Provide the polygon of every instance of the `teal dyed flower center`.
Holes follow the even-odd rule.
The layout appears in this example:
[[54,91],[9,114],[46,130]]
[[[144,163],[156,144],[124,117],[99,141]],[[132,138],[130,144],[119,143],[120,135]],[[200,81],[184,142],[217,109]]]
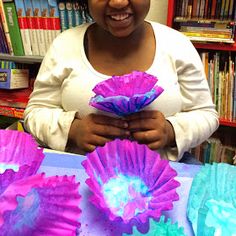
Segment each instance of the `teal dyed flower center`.
[[150,201],[151,197],[147,194],[148,192],[148,188],[142,180],[138,177],[119,174],[115,178],[111,178],[108,182],[103,185],[102,190],[106,202],[112,213],[125,219],[129,219],[140,213],[141,213],[148,209],[148,205]]

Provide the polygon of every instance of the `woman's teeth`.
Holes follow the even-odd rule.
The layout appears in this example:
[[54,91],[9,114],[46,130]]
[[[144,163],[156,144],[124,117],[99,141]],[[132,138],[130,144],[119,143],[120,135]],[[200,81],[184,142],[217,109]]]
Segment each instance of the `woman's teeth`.
[[124,20],[129,17],[129,14],[119,14],[115,15],[112,15],[110,16],[113,20],[120,21]]

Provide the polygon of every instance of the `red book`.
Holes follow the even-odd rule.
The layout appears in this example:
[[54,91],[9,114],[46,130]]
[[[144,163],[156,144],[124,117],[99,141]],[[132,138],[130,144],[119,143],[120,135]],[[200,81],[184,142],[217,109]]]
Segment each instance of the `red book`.
[[215,16],[216,12],[216,6],[217,0],[212,0],[212,4],[211,13],[211,18],[213,18],[214,19],[216,15]]

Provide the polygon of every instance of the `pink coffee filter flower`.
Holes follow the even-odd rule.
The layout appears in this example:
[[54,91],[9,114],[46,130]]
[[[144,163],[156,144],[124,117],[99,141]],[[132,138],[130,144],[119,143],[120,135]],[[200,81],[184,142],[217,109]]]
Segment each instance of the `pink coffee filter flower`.
[[13,130],[0,130],[0,195],[4,191],[7,186],[14,181],[30,176],[36,173],[44,157],[43,150],[39,148],[36,142],[31,135],[26,133]]
[[171,210],[173,207],[173,202],[179,199],[176,189],[180,184],[174,178],[178,173],[170,167],[168,160],[162,160],[157,152],[151,150],[145,145],[141,145],[133,141],[116,139],[115,141],[109,142],[103,147],[98,147],[91,153],[87,154],[87,159],[82,163],[89,177],[86,182],[92,193],[90,200],[96,206],[107,214],[110,220],[114,220],[121,219],[125,224],[144,223],[151,217],[158,220],[161,215],[162,211]]
[[10,185],[0,197],[0,235],[2,236],[9,235],[7,236],[21,235],[28,236],[55,235],[59,236],[70,235],[76,235],[76,232],[80,226],[80,224],[78,220],[81,213],[79,206],[81,197],[78,192],[79,184],[75,182],[75,176],[55,176],[46,178],[43,174],[37,174],[21,180],[16,181]]
[[97,84],[92,91],[96,94],[90,101],[90,105],[98,109],[109,112],[114,113],[121,116],[127,115],[139,111],[143,108],[148,105],[153,101],[163,92],[163,88],[162,88],[156,84],[158,80],[156,77],[147,73],[138,71],[133,71],[132,73],[121,76],[113,76],[110,78]]

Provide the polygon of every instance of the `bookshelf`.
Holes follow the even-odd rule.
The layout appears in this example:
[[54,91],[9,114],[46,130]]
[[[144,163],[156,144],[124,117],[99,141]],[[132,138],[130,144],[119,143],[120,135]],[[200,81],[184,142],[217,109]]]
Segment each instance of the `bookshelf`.
[[43,57],[41,56],[17,56],[1,53],[0,54],[0,60],[5,60],[12,61],[20,63],[32,64],[37,63],[41,63],[43,59]]
[[[29,71],[30,84],[33,84],[34,78],[37,74],[43,58],[53,41],[62,31],[82,24],[88,22],[92,22],[93,20],[86,12],[85,6],[81,5],[79,1],[47,0],[34,1],[26,0],[0,0],[0,63],[2,67],[2,60],[5,66],[5,61],[12,62],[24,65],[26,64]],[[20,100],[21,97],[29,97],[27,90],[24,96],[24,91],[18,96],[18,89],[14,90],[8,90],[8,94],[6,96],[6,89],[0,89],[0,116],[8,117],[19,118],[23,118],[24,108],[15,106],[16,102],[12,99],[12,106],[5,105],[10,103],[11,97],[16,97]],[[2,70],[9,69],[3,66]],[[11,67],[10,70],[15,68]]]
[[9,124],[10,124],[12,120],[21,119],[23,118],[24,108],[25,105],[26,107],[27,99],[32,91],[32,85],[35,77],[39,69],[39,67],[44,57],[40,56],[17,56],[6,54],[0,53],[0,61],[9,61],[27,65],[26,67],[29,69],[29,74],[30,84],[29,88],[21,89],[9,89],[11,90],[4,89],[0,89],[0,128],[5,127],[1,125],[3,120],[5,125],[7,119],[9,119]]
[[[199,53],[208,51],[212,53],[218,52],[221,53],[228,53],[234,57],[232,58],[236,58],[236,37],[235,33],[236,23],[236,5],[235,1],[231,0],[232,4],[232,10],[233,14],[231,14],[232,18],[227,18],[226,20],[220,17],[207,17],[205,14],[204,17],[193,17],[193,12],[194,2],[198,2],[198,0],[189,1],[181,0],[168,0],[167,22],[167,26],[174,28],[180,31],[184,28],[177,28],[179,22],[191,22],[190,25],[193,26],[192,22],[195,22],[195,24],[208,23],[226,23],[232,24],[234,28],[233,28],[231,36],[231,43],[213,42],[206,41],[202,42],[199,40],[194,40],[190,38],[192,40],[193,44]],[[233,147],[234,151],[234,155],[236,156],[236,142],[235,144],[236,137],[236,119],[227,119],[220,117],[220,126],[218,130],[213,134],[212,139],[216,138],[226,147]],[[206,10],[210,6],[205,6],[205,13],[210,11],[212,15],[212,9]],[[185,9],[180,10],[180,6],[183,7],[183,2],[187,2],[187,5],[185,5]],[[198,153],[202,152],[202,148],[196,147]],[[186,11],[184,17],[179,17],[180,13],[184,14],[182,12]],[[233,60],[234,64],[236,64],[236,59]],[[232,78],[236,80],[235,74]],[[226,100],[230,99],[226,95]],[[217,153],[212,154],[217,156]],[[236,90],[234,87],[234,94]],[[236,85],[234,82],[234,86]],[[234,163],[235,165],[235,158]],[[196,152],[193,153],[196,154]]]

